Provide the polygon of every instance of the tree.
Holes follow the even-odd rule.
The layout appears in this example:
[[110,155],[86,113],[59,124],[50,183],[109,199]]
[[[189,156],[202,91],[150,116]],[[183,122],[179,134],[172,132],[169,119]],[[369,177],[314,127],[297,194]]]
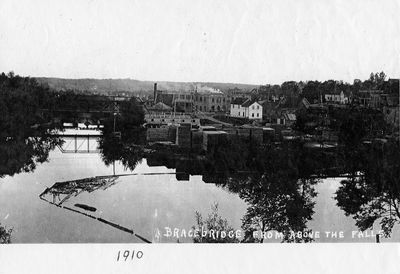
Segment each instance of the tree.
[[34,170],[37,163],[42,163],[48,160],[49,152],[62,143],[61,139],[55,137],[50,134],[57,126],[53,123],[45,123],[51,120],[51,116],[47,116],[42,113],[42,109],[47,107],[53,103],[54,97],[47,88],[39,85],[35,80],[28,77],[21,77],[12,73],[5,75],[3,72],[0,76],[0,177],[7,175],[12,175],[22,172],[29,172]]
[[8,229],[5,227],[1,226],[1,222],[0,225],[0,244],[7,244],[11,243],[11,235],[13,230],[12,229]]
[[[192,238],[194,243],[235,243],[239,242],[239,241],[233,228],[228,224],[227,220],[222,218],[219,214],[218,210],[219,208],[217,203],[211,206],[211,212],[204,221],[201,214],[197,210],[195,214],[196,224],[191,229],[199,231],[196,237]],[[202,231],[208,232],[203,234]]]
[[320,101],[321,93],[319,89],[319,87],[321,83],[317,81],[308,81],[303,88],[302,92],[302,96],[307,99],[310,103],[315,103]]
[[381,89],[383,84],[384,84],[386,77],[386,75],[383,71],[379,73],[371,73],[370,76],[369,81],[372,82],[373,88],[377,89]]

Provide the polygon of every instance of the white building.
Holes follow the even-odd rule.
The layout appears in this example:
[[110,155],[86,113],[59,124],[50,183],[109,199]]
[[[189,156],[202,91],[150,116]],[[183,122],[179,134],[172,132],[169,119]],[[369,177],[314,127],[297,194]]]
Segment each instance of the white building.
[[231,102],[230,109],[230,115],[233,117],[238,117],[245,118],[245,110],[242,106],[242,104],[248,100],[247,98],[236,98]]
[[347,104],[349,101],[348,97],[344,95],[343,91],[341,91],[340,94],[325,94],[325,101],[328,102],[332,102],[340,104]]
[[240,98],[236,98],[236,99],[232,101],[230,114],[233,118],[234,117],[246,118],[254,120],[262,120],[262,105],[255,101],[249,100],[251,99]]

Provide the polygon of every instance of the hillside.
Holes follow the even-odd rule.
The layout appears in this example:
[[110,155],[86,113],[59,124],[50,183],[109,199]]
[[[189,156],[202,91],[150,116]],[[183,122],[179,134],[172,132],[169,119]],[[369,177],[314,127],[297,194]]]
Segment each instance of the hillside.
[[[151,81],[142,81],[131,79],[74,79],[54,78],[38,77],[37,80],[42,84],[48,84],[50,88],[57,90],[68,90],[66,89],[85,91],[97,92],[101,93],[113,91],[120,91],[145,94],[153,92],[153,86],[155,82]],[[230,89],[236,88],[244,90],[250,90],[258,86],[255,85],[228,83],[194,82],[179,82],[157,81],[158,89],[168,91],[179,91],[186,92],[194,90],[196,86],[201,87],[206,87],[216,89],[223,91]]]

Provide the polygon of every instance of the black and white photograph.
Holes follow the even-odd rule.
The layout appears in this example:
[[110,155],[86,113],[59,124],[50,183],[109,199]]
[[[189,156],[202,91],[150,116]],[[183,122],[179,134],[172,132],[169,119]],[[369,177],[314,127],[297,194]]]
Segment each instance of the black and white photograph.
[[[323,243],[361,245],[367,243],[377,245],[400,242],[400,110],[399,106],[400,50],[400,2],[396,0],[336,1],[225,1],[87,0],[77,1],[55,0],[0,0],[0,258],[5,246],[24,244],[88,244],[171,244],[175,247],[204,244],[237,246],[246,245],[282,244],[290,248],[302,243],[313,246]],[[140,259],[144,252],[120,250],[113,260]]]

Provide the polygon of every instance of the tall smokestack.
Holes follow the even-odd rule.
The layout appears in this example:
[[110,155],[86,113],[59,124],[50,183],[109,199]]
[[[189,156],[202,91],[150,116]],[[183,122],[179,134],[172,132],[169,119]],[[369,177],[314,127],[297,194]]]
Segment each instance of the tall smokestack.
[[154,83],[154,103],[156,103],[157,97],[157,83]]

